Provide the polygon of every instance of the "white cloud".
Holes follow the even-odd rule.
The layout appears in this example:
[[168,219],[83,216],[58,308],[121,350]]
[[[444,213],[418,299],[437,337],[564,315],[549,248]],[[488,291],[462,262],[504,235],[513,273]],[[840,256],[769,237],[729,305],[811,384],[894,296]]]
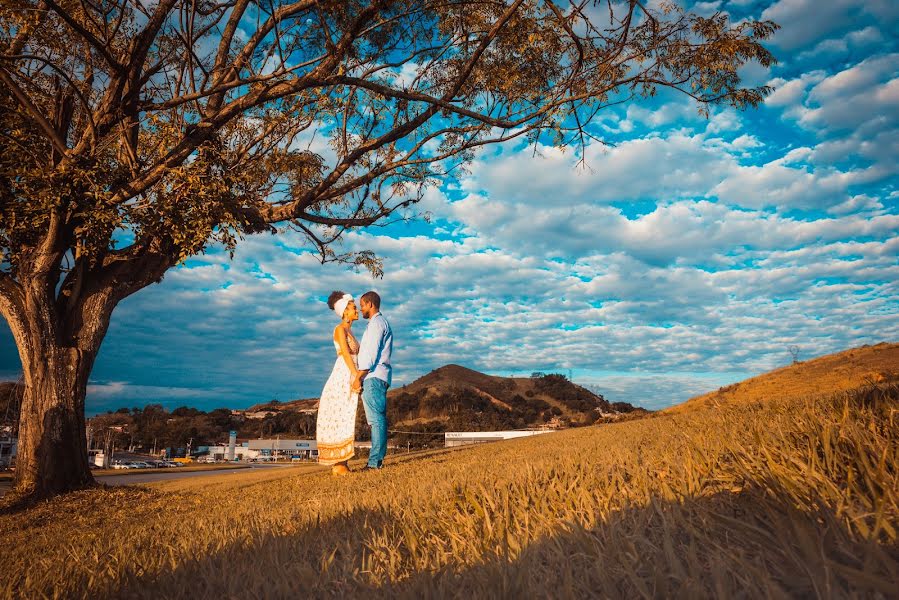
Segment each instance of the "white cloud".
[[[335,288],[358,294],[376,288],[397,336],[396,374],[399,385],[451,361],[493,373],[575,369],[610,399],[660,406],[789,362],[787,346],[798,343],[804,358],[899,336],[899,217],[896,213],[898,138],[897,56],[886,26],[899,5],[888,2],[781,0],[762,13],[785,26],[775,41],[781,64],[773,69],[743,69],[741,73],[778,87],[757,114],[718,109],[708,121],[699,117],[690,101],[661,99],[604,114],[600,125],[617,146],[587,145],[585,169],[575,170],[579,156],[540,146],[538,158],[514,143],[482,153],[466,178],[428,191],[418,208],[435,214],[433,238],[422,224],[405,233],[392,227],[347,235],[343,250],[373,249],[386,260],[383,281],[339,265],[320,265],[296,235],[252,236],[240,246],[233,262],[216,250],[168,273],[164,281],[128,299],[117,309],[95,370],[87,401],[93,409],[147,403],[243,406],[272,398],[287,399],[317,395],[335,359],[330,336],[335,319],[322,300]],[[7,330],[0,333],[0,373],[14,373],[18,359]],[[699,9],[747,12],[748,0],[700,5]],[[298,140],[333,160],[326,137]]]
[[836,206],[832,207],[827,211],[831,214],[841,215],[866,212],[867,213],[882,211],[883,206],[878,199],[864,194],[859,194]]
[[767,84],[775,88],[774,92],[765,99],[765,105],[773,107],[787,107],[799,104],[805,97],[807,91],[810,86],[818,83],[826,78],[826,72],[818,70],[813,72],[804,73],[799,77],[790,81],[778,78],[772,80]]
[[772,40],[774,44],[785,50],[793,50],[807,45],[832,33],[842,29],[852,22],[853,18],[861,12],[861,2],[857,0],[830,0],[826,2],[818,2],[814,0],[780,0],[762,11],[761,18],[775,21],[783,28],[777,32]]

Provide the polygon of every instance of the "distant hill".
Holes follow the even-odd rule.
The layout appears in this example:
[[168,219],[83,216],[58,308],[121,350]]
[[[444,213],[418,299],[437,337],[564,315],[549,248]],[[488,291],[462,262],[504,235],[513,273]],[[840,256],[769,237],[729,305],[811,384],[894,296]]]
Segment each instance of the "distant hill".
[[[609,403],[600,395],[570,382],[562,375],[553,374],[530,378],[508,378],[492,376],[458,365],[450,364],[435,370],[407,385],[389,390],[388,416],[393,428],[416,431],[437,432],[452,430],[486,430],[534,427],[561,427],[590,424],[604,420],[616,420],[627,414],[641,414],[647,412],[626,403]],[[261,419],[270,414],[289,412],[314,412],[317,408],[318,399],[303,399],[285,402],[271,402],[255,405],[241,412],[248,419]],[[361,422],[365,419],[360,409],[358,418]]]
[[690,411],[698,408],[726,403],[743,403],[773,399],[793,399],[816,395],[836,393],[858,388],[867,384],[899,381],[899,343],[881,343],[873,346],[864,346],[790,365],[691,399],[662,411],[678,413]]
[[282,402],[275,400],[265,403],[256,404],[242,411],[246,415],[251,418],[253,414],[260,415],[266,412],[277,412],[283,410],[291,410],[303,412],[313,412],[317,411],[319,398],[308,398]]
[[553,374],[531,378],[506,378],[487,375],[459,365],[451,364],[435,370],[407,385],[390,391],[388,409],[394,422],[400,424],[419,424],[427,422],[439,422],[451,429],[471,430],[484,429],[519,428],[539,425],[560,426],[590,424],[602,419],[614,419],[623,414],[643,410],[624,403],[611,404],[601,396],[570,382],[563,375]]
[[[552,374],[528,378],[509,378],[492,376],[453,363],[435,370],[407,385],[389,390],[388,416],[392,429],[436,434],[446,431],[466,431],[516,429],[535,427],[562,428],[616,420],[647,413],[644,409],[636,408],[626,403],[609,403],[601,395],[570,382],[564,375]],[[237,428],[245,435],[264,430],[271,433],[313,427],[318,405],[317,397],[282,402],[274,401],[256,404],[245,410],[231,410],[230,415],[241,423]],[[0,384],[0,417],[4,416],[5,398],[15,398],[13,383]],[[364,423],[364,413],[358,410],[359,434],[364,437],[367,433]],[[230,423],[221,425],[227,429],[238,425]],[[415,438],[415,441],[427,442],[427,438]]]

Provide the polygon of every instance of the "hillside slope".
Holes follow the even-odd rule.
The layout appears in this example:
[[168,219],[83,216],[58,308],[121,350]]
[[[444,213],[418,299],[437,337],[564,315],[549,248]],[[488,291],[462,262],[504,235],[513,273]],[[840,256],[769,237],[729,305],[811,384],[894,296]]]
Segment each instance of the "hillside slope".
[[[409,384],[389,390],[388,415],[390,423],[400,429],[432,433],[454,430],[470,431],[548,426],[557,428],[595,423],[599,420],[615,420],[627,413],[641,413],[645,412],[626,403],[611,404],[600,395],[570,382],[564,376],[552,374],[533,378],[507,378],[488,375],[459,365],[451,364],[437,369]],[[249,419],[292,412],[315,413],[318,399],[303,399],[290,401],[259,404],[241,412]],[[356,416],[361,426],[365,418],[361,409]]]
[[612,405],[601,396],[570,382],[562,374],[531,378],[509,378],[492,376],[451,363],[429,373],[408,385],[391,391],[389,409],[396,423],[416,423],[439,420],[453,427],[466,429],[489,428],[516,428],[547,424],[561,426],[572,424],[590,424],[600,419],[635,410],[632,406],[625,404]]
[[662,412],[676,413],[689,411],[708,406],[716,406],[727,403],[742,403],[778,399],[794,399],[816,395],[836,393],[855,389],[867,384],[899,381],[899,343],[881,343],[873,346],[864,346],[790,365],[691,399],[681,404],[666,409]]
[[115,598],[191,600],[198,598],[563,598],[895,598],[899,535],[899,433],[894,416],[899,404],[899,384],[830,398],[768,402],[758,407],[741,404],[570,430],[533,437],[429,453],[390,452],[384,471],[361,471],[364,460],[353,460],[351,475],[337,478],[313,465],[244,470],[130,487],[99,487],[69,494],[26,508],[0,504],[0,598]]

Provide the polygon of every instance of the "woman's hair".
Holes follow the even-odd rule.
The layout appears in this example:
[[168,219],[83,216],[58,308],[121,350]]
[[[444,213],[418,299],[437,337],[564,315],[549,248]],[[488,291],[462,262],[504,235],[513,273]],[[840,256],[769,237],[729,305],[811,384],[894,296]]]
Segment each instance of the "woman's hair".
[[333,291],[328,298],[327,302],[329,309],[333,310],[337,301],[339,301],[346,293],[342,291]]

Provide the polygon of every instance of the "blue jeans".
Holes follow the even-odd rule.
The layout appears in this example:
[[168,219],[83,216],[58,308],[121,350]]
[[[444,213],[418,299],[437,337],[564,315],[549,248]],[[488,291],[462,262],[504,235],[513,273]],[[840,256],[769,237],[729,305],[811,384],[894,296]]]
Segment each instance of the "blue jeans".
[[371,450],[369,455],[368,466],[372,468],[380,468],[386,453],[388,423],[387,422],[386,409],[388,384],[381,379],[370,377],[364,381],[362,399],[367,421],[371,427]]

